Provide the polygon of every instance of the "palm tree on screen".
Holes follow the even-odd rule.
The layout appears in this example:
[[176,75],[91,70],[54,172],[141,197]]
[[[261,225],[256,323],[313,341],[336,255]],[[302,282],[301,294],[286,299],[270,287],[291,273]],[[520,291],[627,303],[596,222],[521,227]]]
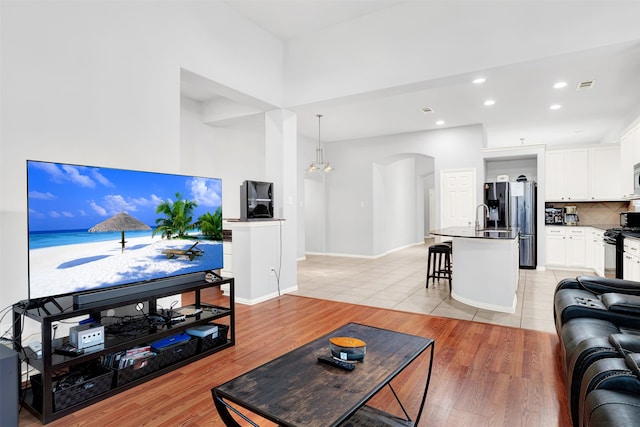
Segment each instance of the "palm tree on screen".
[[223,237],[222,228],[222,212],[221,207],[218,207],[213,215],[209,212],[202,215],[198,218],[198,225],[203,235],[208,237],[214,240],[221,241]]
[[163,217],[156,219],[156,227],[151,234],[154,236],[158,233],[162,233],[163,238],[171,239],[173,236],[182,237],[186,236],[187,232],[196,228],[196,224],[192,223],[193,217],[193,210],[197,207],[197,203],[183,198],[181,192],[175,193],[175,201],[170,200],[164,201],[156,206],[156,213],[165,215]]

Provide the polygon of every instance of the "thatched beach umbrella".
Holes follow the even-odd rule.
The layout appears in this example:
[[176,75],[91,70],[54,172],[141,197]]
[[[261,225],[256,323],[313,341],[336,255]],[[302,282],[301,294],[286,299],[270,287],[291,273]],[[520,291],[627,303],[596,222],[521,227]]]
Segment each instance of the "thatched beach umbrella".
[[112,232],[121,231],[121,238],[122,252],[125,250],[125,231],[146,230],[150,230],[150,227],[133,217],[123,212],[121,212],[106,220],[97,224],[88,230],[90,232]]

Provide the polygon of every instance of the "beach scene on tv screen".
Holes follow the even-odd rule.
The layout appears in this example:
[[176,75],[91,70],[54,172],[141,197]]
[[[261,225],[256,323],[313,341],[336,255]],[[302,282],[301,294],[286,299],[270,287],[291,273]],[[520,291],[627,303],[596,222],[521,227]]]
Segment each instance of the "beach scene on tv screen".
[[33,161],[27,161],[29,248],[29,295],[31,299],[149,281],[223,267],[221,179]]

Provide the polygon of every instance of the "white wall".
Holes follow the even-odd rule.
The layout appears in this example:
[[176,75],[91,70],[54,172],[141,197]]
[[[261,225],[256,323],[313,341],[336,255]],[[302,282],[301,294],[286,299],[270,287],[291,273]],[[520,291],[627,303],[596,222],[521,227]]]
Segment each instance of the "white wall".
[[223,210],[223,218],[240,218],[240,185],[245,180],[267,181],[265,170],[264,115],[247,118],[233,126],[224,127],[215,127],[203,123],[200,116],[202,103],[183,97],[181,97],[181,124],[180,128],[182,155],[188,159],[188,166],[196,175],[200,172],[222,178]]
[[[387,240],[379,235],[383,221],[382,216],[373,213],[382,209],[383,203],[376,203],[376,191],[385,181],[383,172],[374,168],[374,164],[387,164],[390,158],[399,158],[411,155],[419,155],[433,157],[435,176],[439,177],[439,171],[443,168],[475,168],[479,171],[483,170],[482,148],[483,142],[482,126],[469,126],[433,131],[411,133],[329,143],[325,145],[325,158],[333,163],[335,170],[325,176],[326,187],[325,218],[326,237],[325,247],[327,253],[366,256],[376,256],[395,248],[384,245]],[[408,186],[409,190],[398,188],[404,198],[416,197],[415,190],[417,186],[413,183]],[[437,193],[439,188],[439,178],[435,178],[434,184]],[[414,239],[418,240],[415,231],[417,227],[414,221]],[[436,225],[440,224],[437,213]],[[307,236],[308,243],[311,236]]]
[[386,230],[385,233],[386,249],[400,248],[416,242],[417,208],[416,167],[414,158],[396,161],[386,167],[385,192]]
[[[181,141],[180,69],[184,68],[274,105],[281,105],[283,51],[280,43],[221,2],[120,2],[32,1],[1,3],[1,79],[2,95],[0,156],[0,308],[27,297],[27,245],[25,159],[35,159],[177,173],[189,173],[218,176],[225,182],[225,174],[233,172],[223,159],[226,151],[241,150],[243,144],[251,144],[252,135],[240,135],[232,131],[218,133],[230,140],[223,150],[208,146],[202,139]],[[235,173],[231,181],[241,174],[250,175],[261,168],[234,162]],[[225,187],[223,196],[234,191]],[[231,145],[238,138],[240,146]]]
[[523,159],[486,160],[485,165],[485,174],[483,182],[489,182],[496,181],[498,175],[509,175],[509,180],[514,181],[521,175],[525,175],[529,181],[538,181],[537,174],[537,160],[534,156],[533,158]]
[[382,254],[417,243],[421,243],[424,239],[425,221],[424,175],[433,172],[433,159],[417,154],[399,156],[395,155],[384,159],[384,164],[374,163],[373,168],[373,207],[372,211],[373,219],[373,254]]

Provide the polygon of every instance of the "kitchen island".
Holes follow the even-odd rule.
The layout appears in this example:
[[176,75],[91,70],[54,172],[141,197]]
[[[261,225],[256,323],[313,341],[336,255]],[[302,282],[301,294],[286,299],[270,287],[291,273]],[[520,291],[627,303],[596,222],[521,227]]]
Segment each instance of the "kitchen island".
[[484,309],[501,312],[514,313],[516,308],[517,298],[516,294],[519,277],[519,232],[518,228],[504,229],[487,229],[477,230],[473,227],[450,227],[432,231],[431,234],[452,238],[452,253],[453,275],[451,295],[456,300],[468,305]]

